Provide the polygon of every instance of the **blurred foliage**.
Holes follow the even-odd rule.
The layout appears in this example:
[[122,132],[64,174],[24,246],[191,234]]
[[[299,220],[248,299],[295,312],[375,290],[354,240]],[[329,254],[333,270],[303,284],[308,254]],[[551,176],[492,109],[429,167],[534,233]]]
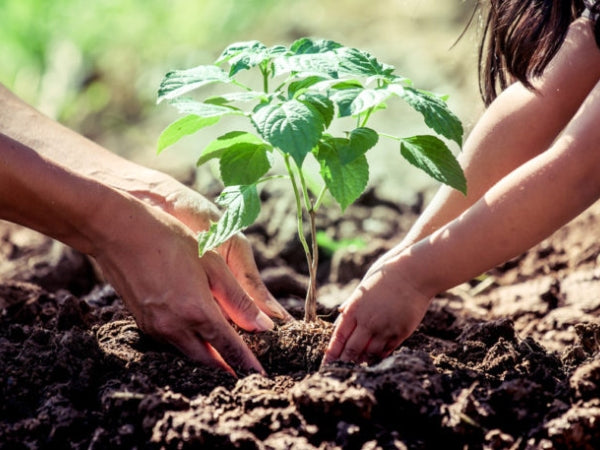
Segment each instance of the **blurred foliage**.
[[0,0],[0,81],[27,101],[35,105],[49,115],[79,129],[85,130],[84,116],[93,122],[94,112],[112,110],[120,117],[134,122],[149,104],[154,102],[158,83],[165,71],[171,68],[195,64],[207,58],[202,52],[212,52],[208,58],[214,59],[214,49],[223,47],[230,37],[250,23],[271,4],[274,0],[92,0]]
[[[213,61],[224,47],[231,42],[257,39],[269,45],[290,43],[302,36],[322,37],[367,50],[382,60],[397,67],[400,73],[414,80],[417,85],[433,91],[450,94],[450,103],[467,127],[479,113],[480,103],[476,77],[476,49],[481,22],[477,19],[457,46],[452,46],[466,26],[477,0],[382,0],[366,3],[362,0],[155,0],[0,0],[0,82],[45,113],[112,150],[137,161],[185,178],[201,140],[184,141],[169,157],[157,158],[154,150],[161,131],[174,118],[170,110],[155,106],[158,84],[168,70],[195,67]],[[403,109],[391,108],[377,120],[377,125],[393,134],[414,133],[418,126]],[[394,184],[395,193],[399,183],[418,187],[430,181],[413,180],[411,173],[405,174],[384,159],[374,167],[371,178],[379,183],[382,176]]]

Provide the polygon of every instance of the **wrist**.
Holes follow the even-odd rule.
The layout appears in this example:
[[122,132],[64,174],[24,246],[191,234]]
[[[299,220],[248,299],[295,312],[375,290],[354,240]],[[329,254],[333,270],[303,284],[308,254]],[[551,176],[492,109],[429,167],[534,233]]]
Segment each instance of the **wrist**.
[[435,261],[431,262],[426,259],[424,254],[420,252],[416,244],[402,249],[389,261],[390,270],[393,272],[393,277],[397,277],[403,284],[408,285],[416,292],[427,298],[431,298],[447,289],[443,282],[443,277],[441,271],[436,269],[435,265]]

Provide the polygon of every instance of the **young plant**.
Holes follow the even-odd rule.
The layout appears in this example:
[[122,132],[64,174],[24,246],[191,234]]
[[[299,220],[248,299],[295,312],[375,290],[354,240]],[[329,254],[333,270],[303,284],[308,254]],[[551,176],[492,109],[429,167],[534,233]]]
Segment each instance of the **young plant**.
[[[369,53],[328,40],[301,38],[288,47],[279,45],[268,47],[257,41],[236,43],[228,46],[214,64],[168,72],[162,81],[158,93],[158,102],[167,101],[185,115],[165,129],[159,138],[158,153],[184,137],[216,123],[225,116],[237,116],[247,119],[251,125],[248,129],[231,131],[218,137],[203,149],[196,164],[200,165],[218,158],[224,189],[216,202],[226,209],[220,219],[198,237],[199,255],[217,247],[255,221],[260,212],[259,184],[283,176],[290,180],[296,203],[298,235],[307,258],[309,277],[304,320],[316,320],[316,279],[318,256],[316,214],[326,194],[331,194],[343,211],[362,194],[368,184],[369,166],[365,154],[377,144],[380,136],[398,141],[401,155],[410,163],[439,181],[466,193],[466,181],[460,166],[444,140],[430,134],[402,138],[378,132],[366,126],[374,112],[384,109],[387,100],[399,97],[422,115],[427,126],[437,134],[461,146],[463,130],[460,120],[448,109],[445,97],[413,87],[410,80],[395,74],[394,67],[380,62]],[[319,163],[322,182],[317,189],[307,183],[304,164],[310,154]],[[184,95],[208,85],[223,85],[226,93],[206,97],[201,101]],[[333,123],[343,118],[350,118],[351,128],[340,136],[334,136],[328,132]],[[255,89],[239,79],[243,70],[260,73],[260,89]],[[282,157],[285,169],[284,175],[270,175],[275,156]],[[308,234],[304,229],[306,218],[308,225]]]

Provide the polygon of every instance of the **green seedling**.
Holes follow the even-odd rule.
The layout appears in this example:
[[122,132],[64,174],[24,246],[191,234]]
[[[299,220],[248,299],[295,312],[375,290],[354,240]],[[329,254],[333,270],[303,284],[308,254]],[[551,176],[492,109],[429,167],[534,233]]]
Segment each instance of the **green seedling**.
[[[316,214],[326,195],[330,194],[343,211],[363,193],[368,184],[369,168],[366,153],[376,145],[381,137],[397,141],[402,155],[407,161],[439,181],[466,193],[466,178],[445,140],[462,145],[463,128],[461,122],[448,108],[445,97],[416,88],[409,79],[397,75],[393,66],[381,63],[369,53],[328,40],[301,38],[288,47],[279,45],[268,47],[257,41],[236,43],[227,47],[215,63],[167,73],[161,83],[158,94],[158,102],[168,101],[184,116],[167,127],[159,137],[158,153],[185,137],[216,123],[226,116],[237,116],[248,121],[248,130],[231,130],[208,144],[199,155],[198,165],[218,159],[221,178],[225,187],[216,202],[225,209],[220,219],[198,237],[199,255],[213,249],[256,221],[260,210],[259,185],[273,179],[288,178],[296,201],[298,235],[306,256],[310,279],[306,298],[305,321],[316,320],[316,279],[318,256]],[[385,108],[387,102],[395,98],[402,99],[421,114],[427,127],[437,134],[398,137],[376,131],[366,126],[373,114]],[[305,173],[305,161],[309,156],[315,159],[321,170],[318,184]],[[202,101],[189,95],[209,85],[218,86],[226,93],[204,97]],[[246,71],[257,73],[260,87],[256,89],[241,76]],[[350,125],[336,137],[329,130],[343,118]],[[282,159],[283,174],[272,173],[276,156]]]

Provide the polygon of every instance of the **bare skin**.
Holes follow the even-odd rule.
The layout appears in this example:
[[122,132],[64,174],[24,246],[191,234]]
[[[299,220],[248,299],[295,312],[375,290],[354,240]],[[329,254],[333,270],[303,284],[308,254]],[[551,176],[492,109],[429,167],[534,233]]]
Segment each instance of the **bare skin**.
[[228,318],[250,332],[273,328],[272,316],[287,321],[292,318],[275,300],[261,281],[249,244],[242,235],[234,237],[217,251],[198,259],[196,233],[218,218],[219,212],[208,200],[165,174],[142,167],[120,157],[46,117],[24,103],[0,85],[0,218],[24,225],[53,237],[95,258],[103,273],[123,299],[143,331],[171,344],[193,359],[234,372],[234,370],[264,372],[263,368],[230,325]]
[[460,157],[468,182],[468,196],[444,187],[440,189],[430,204],[402,242],[374,263],[352,295],[340,308],[341,313],[324,359],[325,363],[337,360],[372,363],[388,355],[414,331],[424,316],[433,296],[470,279],[527,250],[583,211],[600,197],[600,178],[596,175],[600,169],[600,51],[596,45],[588,19],[579,19],[572,24],[565,43],[540,78],[534,81],[535,93],[517,83],[505,90],[488,109],[473,130]]

